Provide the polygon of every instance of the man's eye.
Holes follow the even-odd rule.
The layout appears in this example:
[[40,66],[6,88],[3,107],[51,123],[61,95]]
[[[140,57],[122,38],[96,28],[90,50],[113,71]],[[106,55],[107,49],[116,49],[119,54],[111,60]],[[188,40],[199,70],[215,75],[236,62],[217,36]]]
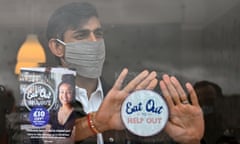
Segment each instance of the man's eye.
[[102,29],[98,29],[94,31],[94,35],[98,38],[102,38],[104,34],[103,30]]
[[80,31],[76,36],[76,38],[81,39],[87,38],[89,35],[89,31]]
[[94,34],[96,38],[103,38],[103,34],[104,34],[102,29],[100,28],[96,29],[94,31],[86,30],[81,30],[76,33],[75,38],[80,40],[85,39],[87,39],[90,35],[91,32],[93,32],[93,34]]

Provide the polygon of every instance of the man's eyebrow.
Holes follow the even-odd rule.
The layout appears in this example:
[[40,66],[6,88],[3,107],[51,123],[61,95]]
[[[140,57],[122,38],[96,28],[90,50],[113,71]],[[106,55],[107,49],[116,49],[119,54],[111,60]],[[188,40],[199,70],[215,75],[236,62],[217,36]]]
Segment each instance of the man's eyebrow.
[[[78,29],[77,29],[73,32],[75,33],[84,32],[85,31],[89,31],[89,29],[85,28],[80,28]],[[102,30],[102,27],[98,27],[93,30],[93,31],[98,30]]]
[[90,30],[87,29],[78,29],[73,32],[73,37],[77,38],[78,36],[84,34]]
[[74,35],[75,34],[81,33],[79,32],[89,31],[89,29],[78,29],[74,31]]

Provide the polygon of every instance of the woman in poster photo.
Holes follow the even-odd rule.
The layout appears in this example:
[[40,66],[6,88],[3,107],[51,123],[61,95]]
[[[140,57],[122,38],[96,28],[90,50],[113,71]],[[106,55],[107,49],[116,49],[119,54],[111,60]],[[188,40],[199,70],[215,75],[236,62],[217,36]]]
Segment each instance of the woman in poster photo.
[[74,111],[73,104],[75,96],[75,89],[74,76],[72,75],[63,75],[62,80],[58,85],[58,89],[57,96],[59,104],[59,108],[57,110],[53,110],[50,114],[50,118],[48,128],[50,134],[50,142],[52,139],[52,143],[56,143],[54,142],[61,143],[74,143],[74,121],[75,123],[76,114]]

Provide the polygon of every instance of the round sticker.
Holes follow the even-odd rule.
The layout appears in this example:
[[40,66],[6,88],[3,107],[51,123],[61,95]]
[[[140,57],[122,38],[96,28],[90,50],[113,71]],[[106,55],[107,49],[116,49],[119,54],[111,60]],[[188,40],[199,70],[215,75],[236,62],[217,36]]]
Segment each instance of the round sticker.
[[49,120],[49,113],[46,108],[42,107],[33,107],[29,114],[30,123],[31,121],[32,125],[39,127],[43,126],[47,124]]
[[140,136],[151,136],[156,134],[160,132],[165,126],[168,120],[168,116],[169,114],[167,105],[162,96],[155,92],[150,90],[137,90],[129,95],[125,100],[122,105],[121,110],[121,116],[124,124],[129,131],[134,134]]

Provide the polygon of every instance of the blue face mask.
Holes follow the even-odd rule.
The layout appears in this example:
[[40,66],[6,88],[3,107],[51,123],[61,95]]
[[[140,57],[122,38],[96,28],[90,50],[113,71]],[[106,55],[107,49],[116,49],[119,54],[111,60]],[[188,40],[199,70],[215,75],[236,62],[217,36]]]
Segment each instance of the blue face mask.
[[76,69],[77,73],[81,76],[88,78],[97,78],[101,76],[102,72],[103,65],[105,60],[105,44],[103,39],[99,40],[95,42],[89,41],[81,41],[77,42],[65,43],[59,39],[55,39],[59,42],[65,46],[65,56],[64,58],[68,67]]

